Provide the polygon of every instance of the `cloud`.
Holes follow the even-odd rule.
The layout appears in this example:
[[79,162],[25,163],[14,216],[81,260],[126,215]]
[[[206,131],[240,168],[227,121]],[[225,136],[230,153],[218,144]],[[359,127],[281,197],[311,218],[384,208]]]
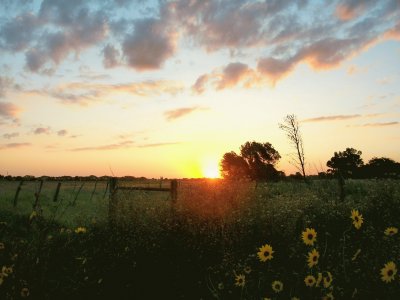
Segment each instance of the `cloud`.
[[13,82],[11,78],[0,76],[0,98],[4,97],[6,93],[6,92],[11,86]]
[[291,59],[283,60],[285,59],[278,59],[266,57],[267,58],[263,58],[258,61],[257,69],[262,75],[267,77],[273,85],[277,82],[276,81],[280,79],[286,75],[293,69],[294,65],[294,61]]
[[172,32],[159,20],[149,18],[151,19],[143,19],[135,22],[135,29],[133,33],[126,36],[122,44],[124,56],[128,65],[133,68],[140,71],[159,69],[167,59],[171,57],[175,52],[176,47],[175,42],[176,37],[174,32]]
[[348,21],[353,19],[360,15],[366,10],[368,6],[374,2],[376,1],[374,0],[365,0],[361,1],[357,0],[342,0],[337,4],[335,13],[337,17],[343,21]]
[[13,149],[27,147],[32,145],[29,143],[8,143],[10,144],[6,144],[0,145],[0,150],[7,149]]
[[204,74],[199,77],[198,78],[195,83],[192,87],[192,91],[198,94],[202,94],[205,90],[205,87],[208,82],[210,79],[210,75],[206,74]]
[[17,16],[3,25],[3,26],[0,30],[0,47],[9,51],[20,51],[26,48],[30,43],[33,40],[35,31],[41,23],[35,15],[31,13],[25,13]]
[[333,121],[340,121],[345,120],[358,118],[362,117],[362,115],[356,114],[352,115],[339,115],[327,116],[323,116],[302,120],[302,122],[316,122]]
[[399,125],[400,123],[400,122],[394,121],[396,122],[385,122],[369,123],[361,125],[363,127],[384,127],[388,126]]
[[107,150],[112,150],[124,148],[128,148],[133,146],[134,142],[130,141],[123,141],[123,142],[111,144],[96,146],[74,148],[69,151],[77,152],[84,151],[88,151]]
[[14,132],[12,133],[7,133],[3,134],[3,138],[8,139],[15,138],[13,137],[18,137],[19,135],[19,133],[18,132]]
[[165,118],[169,121],[171,121],[177,119],[194,112],[197,111],[201,110],[205,110],[206,108],[196,106],[194,107],[181,108],[167,111],[164,112],[164,114]]
[[11,103],[7,102],[0,102],[0,117],[2,117],[8,119],[15,119],[21,110],[19,107]]
[[118,50],[113,46],[111,44],[107,44],[103,49],[103,64],[105,68],[112,68],[120,64],[120,54]]
[[66,136],[68,133],[68,131],[64,129],[57,131],[57,135],[60,136]]
[[159,147],[175,145],[181,144],[181,142],[166,142],[162,143],[155,143],[139,145],[136,147],[140,148],[144,148]]
[[32,132],[36,135],[45,134],[50,134],[51,132],[50,128],[49,127],[45,128],[43,127],[39,127],[37,128]]

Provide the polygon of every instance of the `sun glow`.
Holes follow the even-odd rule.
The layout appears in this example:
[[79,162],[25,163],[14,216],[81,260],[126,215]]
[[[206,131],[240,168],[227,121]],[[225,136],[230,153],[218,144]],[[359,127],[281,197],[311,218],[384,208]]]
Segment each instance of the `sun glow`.
[[220,178],[220,174],[218,162],[217,160],[207,160],[203,165],[203,169],[202,167],[203,172],[203,176],[207,178]]

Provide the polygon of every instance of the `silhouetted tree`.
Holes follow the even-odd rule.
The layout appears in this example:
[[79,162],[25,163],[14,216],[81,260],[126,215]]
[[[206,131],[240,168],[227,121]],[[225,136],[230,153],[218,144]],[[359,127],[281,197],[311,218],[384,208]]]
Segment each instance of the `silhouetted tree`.
[[241,146],[241,156],[232,151],[224,154],[220,164],[221,168],[221,173],[224,178],[250,178],[256,180],[279,179],[283,174],[275,169],[274,165],[280,158],[279,152],[275,150],[270,143],[260,143],[252,141],[254,142],[247,142]]
[[288,138],[291,143],[295,149],[296,153],[292,157],[291,163],[300,171],[303,178],[306,179],[305,166],[305,159],[302,136],[300,132],[299,125],[297,118],[294,114],[285,116],[284,122],[279,124],[280,129],[286,132]]
[[374,157],[367,164],[362,167],[361,171],[362,177],[367,178],[396,178],[400,177],[400,164],[389,158],[383,157],[380,158]]
[[252,142],[247,142],[241,146],[241,155],[247,163],[248,167],[249,167],[250,177],[254,180],[273,179],[277,177],[277,171],[274,167],[275,164],[281,157],[277,151],[273,147],[270,143],[259,143],[254,141]]
[[224,178],[233,179],[239,179],[249,177],[249,168],[246,161],[245,162],[244,158],[237,154],[233,151],[230,152],[226,153],[225,153],[220,163],[221,170],[221,174]]
[[334,156],[327,162],[327,166],[329,167],[328,172],[338,175],[344,178],[350,178],[355,177],[359,168],[363,165],[363,161],[361,157],[362,152],[353,148],[346,148],[346,150],[342,152],[334,152]]

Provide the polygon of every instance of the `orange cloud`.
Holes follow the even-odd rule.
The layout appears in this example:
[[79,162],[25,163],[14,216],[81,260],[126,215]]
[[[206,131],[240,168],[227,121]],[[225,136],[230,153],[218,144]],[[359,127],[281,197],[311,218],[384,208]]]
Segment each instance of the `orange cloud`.
[[171,121],[177,119],[194,112],[197,111],[201,110],[205,110],[206,108],[195,106],[196,107],[178,108],[180,109],[171,110],[164,112],[164,115],[168,121]]

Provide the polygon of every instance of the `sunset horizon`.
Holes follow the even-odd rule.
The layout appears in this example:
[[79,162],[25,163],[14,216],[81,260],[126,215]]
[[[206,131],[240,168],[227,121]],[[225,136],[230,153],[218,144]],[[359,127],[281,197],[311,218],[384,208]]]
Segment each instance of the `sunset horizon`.
[[307,175],[327,171],[327,161],[337,152],[350,147],[361,151],[365,163],[375,157],[386,157],[400,162],[400,9],[398,1],[333,1],[327,4],[316,1],[228,1],[42,1],[3,1],[0,17],[0,175],[32,176],[129,176],[153,178],[191,178],[216,177],[223,154],[232,151],[239,153],[241,145],[248,141],[271,143],[281,156],[275,168],[289,175],[299,171],[289,162],[294,150],[279,125],[288,114],[297,115],[304,144]]

